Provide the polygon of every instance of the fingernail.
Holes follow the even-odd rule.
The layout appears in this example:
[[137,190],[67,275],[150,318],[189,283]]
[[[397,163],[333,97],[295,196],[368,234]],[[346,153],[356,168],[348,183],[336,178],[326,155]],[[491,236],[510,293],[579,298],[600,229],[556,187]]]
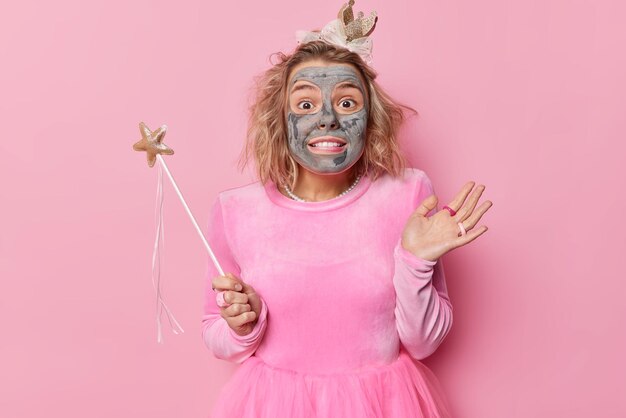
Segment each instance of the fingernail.
[[235,288],[237,291],[241,291],[242,290],[242,286],[240,284],[236,284]]

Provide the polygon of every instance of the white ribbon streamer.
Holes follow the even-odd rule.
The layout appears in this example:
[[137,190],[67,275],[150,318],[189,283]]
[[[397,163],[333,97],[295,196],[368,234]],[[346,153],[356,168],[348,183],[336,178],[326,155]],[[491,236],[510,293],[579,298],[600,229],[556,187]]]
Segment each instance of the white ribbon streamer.
[[[178,333],[172,324],[172,320],[182,333],[184,331],[171,313],[169,309],[162,299],[160,289],[160,256],[159,242],[161,237],[164,241],[162,208],[163,204],[163,169],[166,172],[178,196],[203,243],[209,255],[220,275],[226,275],[203,234],[201,229],[192,213],[165,162],[165,161],[159,153],[156,157],[159,161],[159,165],[157,189],[157,207],[158,211],[157,218],[157,234],[154,246],[152,268],[152,279],[153,285],[157,294],[157,318],[158,336],[157,340],[160,344],[162,340],[161,320],[162,308],[166,311],[173,332],[178,335]],[[157,282],[154,281],[155,269],[157,265]],[[156,262],[158,258],[158,265]]]
[[[158,171],[156,207],[157,231],[154,245],[152,263],[152,283],[156,293],[157,301],[157,328],[158,332],[157,339],[158,344],[163,342],[162,333],[161,317],[164,308],[168,317],[171,329],[174,334],[179,334],[178,330],[173,326],[175,325],[180,331],[184,333],[184,331],[165,303],[161,295],[160,286],[160,276],[161,254],[159,242],[163,240],[163,248],[165,245],[163,219],[163,169],[162,164],[158,164]],[[157,278],[155,284],[155,273]],[[159,159],[160,163],[163,160]]]

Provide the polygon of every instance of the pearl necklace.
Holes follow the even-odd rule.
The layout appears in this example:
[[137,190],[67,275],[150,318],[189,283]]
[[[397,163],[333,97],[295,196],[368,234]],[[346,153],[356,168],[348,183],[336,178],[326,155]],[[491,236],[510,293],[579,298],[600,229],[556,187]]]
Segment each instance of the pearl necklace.
[[[358,183],[362,175],[358,175],[352,185],[346,190],[337,196],[328,200],[336,199],[346,194],[352,190]],[[286,184],[282,186],[284,187],[286,191],[292,199],[298,201],[305,202],[307,201],[295,195]]]

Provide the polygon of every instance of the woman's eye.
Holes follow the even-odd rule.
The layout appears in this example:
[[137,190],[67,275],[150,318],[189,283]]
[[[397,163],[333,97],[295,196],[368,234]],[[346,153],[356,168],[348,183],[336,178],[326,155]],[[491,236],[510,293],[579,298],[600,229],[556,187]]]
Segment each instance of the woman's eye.
[[312,103],[308,101],[303,101],[299,103],[297,107],[304,110],[310,110],[314,107]]
[[353,100],[349,99],[345,99],[340,102],[340,106],[343,108],[348,109],[353,107],[356,106],[356,102]]

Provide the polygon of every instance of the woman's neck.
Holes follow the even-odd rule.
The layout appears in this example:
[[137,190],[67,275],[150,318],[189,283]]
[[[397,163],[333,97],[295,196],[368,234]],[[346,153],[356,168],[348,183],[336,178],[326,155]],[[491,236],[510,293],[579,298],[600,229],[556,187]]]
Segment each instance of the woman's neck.
[[[351,186],[355,179],[355,171],[353,167],[341,173],[333,174],[318,174],[305,169],[300,166],[295,187],[291,190],[295,195],[307,201],[315,202],[328,200],[336,197],[347,190]],[[288,195],[284,190],[280,190],[283,194]]]

